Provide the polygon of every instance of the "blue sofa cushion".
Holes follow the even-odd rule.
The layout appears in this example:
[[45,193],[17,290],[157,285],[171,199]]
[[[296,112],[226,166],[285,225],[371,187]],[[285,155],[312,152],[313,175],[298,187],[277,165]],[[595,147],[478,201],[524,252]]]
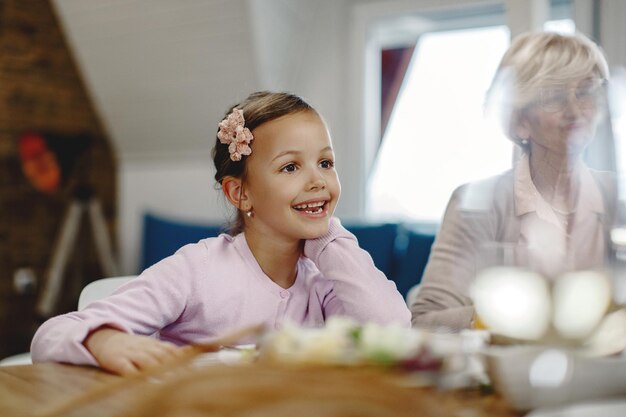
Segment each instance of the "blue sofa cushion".
[[393,278],[399,290],[405,297],[410,289],[415,285],[421,282],[421,279],[430,254],[431,248],[435,238],[435,231],[420,231],[408,229],[404,231],[406,238],[406,245],[399,259],[398,267]]
[[191,243],[195,243],[204,238],[217,236],[223,231],[220,226],[212,225],[206,225],[187,222],[183,222],[156,216],[152,214],[148,213],[144,215],[143,232],[142,259],[141,266],[142,270],[167,257],[175,253],[178,249],[187,244]]
[[398,229],[398,225],[394,223],[385,223],[383,224],[344,224],[345,227],[356,236],[360,247],[369,252],[373,259],[375,265],[379,269],[390,279],[393,278],[396,261],[396,251],[395,246]]

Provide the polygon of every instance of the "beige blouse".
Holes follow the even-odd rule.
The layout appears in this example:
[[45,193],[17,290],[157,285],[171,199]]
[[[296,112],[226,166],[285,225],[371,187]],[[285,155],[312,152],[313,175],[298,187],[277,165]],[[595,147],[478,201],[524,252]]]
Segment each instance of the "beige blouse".
[[[615,182],[613,173],[584,169],[581,174],[581,185],[575,213],[558,213],[540,195],[531,179],[528,157],[523,155],[514,169],[496,177],[459,187],[452,195],[426,267],[417,297],[410,301],[413,326],[457,330],[470,327],[473,311],[468,289],[477,271],[485,267],[496,265],[515,265],[528,267],[551,279],[568,270],[597,268],[605,264],[609,254],[608,237],[614,211]],[[573,220],[569,228],[565,226],[568,219]]]

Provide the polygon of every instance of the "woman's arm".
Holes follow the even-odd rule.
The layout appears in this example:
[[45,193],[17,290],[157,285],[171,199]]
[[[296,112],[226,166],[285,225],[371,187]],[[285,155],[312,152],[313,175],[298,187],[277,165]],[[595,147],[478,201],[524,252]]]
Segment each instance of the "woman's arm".
[[454,191],[449,203],[441,226],[431,252],[417,296],[413,300],[409,300],[412,317],[412,323],[414,327],[443,328],[454,331],[471,327],[474,311],[469,294],[469,288],[480,262],[479,253],[484,244],[494,240],[494,214],[488,201],[492,195],[491,191],[479,194],[486,199],[487,204],[469,205],[465,204],[470,186],[464,186]]
[[383,324],[390,323],[397,323],[410,326],[410,313],[402,296],[396,289],[395,283],[387,279],[383,273],[376,268],[369,253],[359,247],[356,237],[345,229],[337,218],[332,218],[328,232],[323,237],[305,241],[304,254],[314,262],[325,278],[333,282],[333,292],[325,304],[324,308],[326,315],[346,315],[362,322],[371,321]]

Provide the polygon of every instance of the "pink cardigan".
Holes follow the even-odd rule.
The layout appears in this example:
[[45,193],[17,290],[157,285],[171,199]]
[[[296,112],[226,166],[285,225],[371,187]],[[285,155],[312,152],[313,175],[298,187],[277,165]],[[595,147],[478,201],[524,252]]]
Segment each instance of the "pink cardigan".
[[35,334],[31,347],[33,362],[53,361],[95,365],[95,360],[83,345],[84,338],[92,331],[104,325],[110,326],[129,333],[148,335],[158,332],[160,339],[180,345],[194,341],[203,341],[220,336],[249,325],[263,323],[269,328],[280,328],[283,323],[290,321],[306,326],[321,326],[330,315],[347,315],[361,322],[396,323],[410,327],[410,312],[394,283],[375,267],[369,254],[359,247],[355,237],[343,227],[337,219],[332,219],[328,235],[305,243],[304,256],[298,261],[296,282],[288,289],[281,288],[265,275],[248,247],[244,234],[233,237],[225,234],[185,246],[176,253],[144,271],[141,275],[121,287],[111,296],[92,303],[83,310],[54,317],[44,323]]

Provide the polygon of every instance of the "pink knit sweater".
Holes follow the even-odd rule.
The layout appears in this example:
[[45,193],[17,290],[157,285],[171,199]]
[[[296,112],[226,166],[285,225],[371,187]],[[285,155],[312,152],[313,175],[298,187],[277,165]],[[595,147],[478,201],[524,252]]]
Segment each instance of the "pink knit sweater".
[[196,341],[206,341],[252,324],[263,323],[269,328],[279,328],[284,323],[290,321],[306,326],[320,326],[330,315],[347,315],[361,322],[396,323],[410,327],[410,312],[393,282],[386,279],[383,273],[376,269],[369,254],[359,247],[355,237],[344,228],[337,219],[332,219],[329,231],[325,236],[306,242],[304,252],[297,265],[297,279],[291,288],[283,289],[264,274],[249,248],[243,233],[234,237],[225,234],[185,246],[176,253],[144,271],[141,275],[121,287],[110,297],[91,303],[86,309],[51,318],[40,327],[33,338],[31,349],[33,362],[52,361],[96,365],[95,360],[83,345],[83,341],[90,332],[104,325],[110,326],[129,333],[148,335],[156,333],[162,339],[179,345]]

